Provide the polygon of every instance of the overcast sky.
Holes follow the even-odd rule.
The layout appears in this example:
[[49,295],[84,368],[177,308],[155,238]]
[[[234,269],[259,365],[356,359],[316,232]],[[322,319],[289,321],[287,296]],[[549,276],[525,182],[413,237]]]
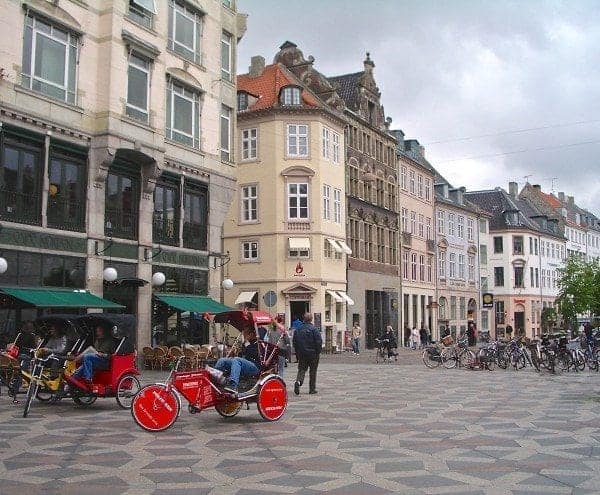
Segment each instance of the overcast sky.
[[329,76],[360,71],[367,50],[376,64],[375,74],[387,115],[393,118],[392,128],[401,128],[408,138],[416,138],[425,146],[428,159],[455,186],[463,185],[470,190],[507,186],[508,180],[515,180],[522,186],[526,178],[551,193],[554,177],[554,191],[574,195],[578,204],[600,216],[600,1],[529,1],[323,0],[239,0],[239,10],[248,13],[248,31],[239,46],[239,73],[246,73],[251,55],[261,54],[270,63],[281,44],[287,40],[294,41],[306,56],[314,55],[316,69]]

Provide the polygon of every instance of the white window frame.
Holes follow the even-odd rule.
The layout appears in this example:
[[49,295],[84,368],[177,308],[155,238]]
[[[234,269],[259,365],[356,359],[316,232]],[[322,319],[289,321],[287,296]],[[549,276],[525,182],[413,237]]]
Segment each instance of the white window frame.
[[[309,128],[308,124],[296,124],[288,123],[286,126],[286,149],[288,157],[299,158],[307,158],[309,155]],[[302,153],[302,148],[304,148],[304,152]],[[294,140],[294,144],[292,144],[292,140]],[[305,143],[302,145],[302,140]],[[301,132],[303,128],[304,132]]]
[[[28,47],[30,60],[30,64],[27,69],[29,73],[22,73],[23,86],[52,98],[71,104],[76,104],[78,85],[78,64],[80,45],[80,41],[78,36],[65,29],[60,28],[51,22],[39,19],[30,13],[25,18],[25,30],[31,29],[31,46]],[[37,36],[45,38],[53,42],[61,44],[64,48],[65,63],[63,69],[63,79],[64,85],[58,84],[54,82],[35,75]],[[58,98],[43,91],[32,88],[35,80],[43,84],[57,88],[64,92],[64,98]],[[72,62],[71,57],[71,48],[75,48],[74,74],[73,89],[69,88],[70,79],[69,68]],[[38,28],[38,23],[49,27],[50,33]],[[63,33],[66,40],[56,36],[55,31]]]
[[301,95],[301,89],[296,86],[288,86],[281,89],[280,100],[281,105],[288,106],[297,106],[301,105],[302,98]]
[[440,278],[446,278],[446,251],[440,249],[439,254],[439,269],[438,269]]
[[458,278],[463,280],[466,279],[466,274],[465,255],[461,252],[458,256]]
[[335,165],[340,163],[340,134],[335,132],[332,132],[332,161]]
[[331,186],[324,184],[323,187],[323,219],[329,221],[331,218]]
[[444,210],[438,210],[437,215],[437,230],[438,234],[443,235],[445,235],[445,214]]
[[342,193],[341,189],[334,188],[333,193],[334,191],[334,222],[338,224],[342,224]]
[[330,139],[331,132],[329,128],[322,126],[322,157],[327,160],[331,159],[330,158],[331,137]]
[[407,167],[405,166],[401,166],[400,171],[400,176],[401,182],[400,182],[402,190],[407,190],[407,180],[406,176],[407,172]]
[[419,237],[424,238],[424,216],[423,214],[419,214],[418,217],[418,233]]
[[454,236],[455,234],[455,214],[453,213],[449,213],[448,216],[448,235],[450,236]]
[[[202,36],[202,16],[197,12],[188,8],[185,4],[176,0],[170,0],[169,5],[169,9],[171,9],[171,19],[169,45],[170,49],[179,56],[197,63],[201,63],[201,56],[202,48],[201,44]],[[177,40],[177,18],[178,14],[193,23],[193,34],[192,47],[186,45]],[[177,49],[178,46],[192,53],[191,58]]]
[[408,225],[408,209],[403,207],[401,209],[401,220],[402,232],[409,232]]
[[[222,30],[221,43],[221,75],[222,79],[232,82],[233,80],[232,53],[233,36],[225,30]],[[225,50],[227,50],[228,68],[223,67],[223,54]]]
[[430,217],[426,217],[426,240],[432,240],[432,226],[431,224],[432,220]]
[[244,161],[253,160],[257,159],[258,132],[258,128],[249,128],[247,129],[242,129],[241,134],[242,138],[241,142],[242,160]]
[[240,223],[255,223],[259,221],[258,216],[258,196],[259,198],[258,184],[247,184],[241,186],[241,192],[240,194],[241,198],[240,202],[241,210],[240,215],[241,213]]
[[[195,148],[199,148],[200,138],[199,140],[200,116],[200,94],[191,90],[174,80],[170,79],[167,84],[168,96],[170,100],[170,115],[167,115],[168,121],[168,125],[166,130],[167,138]],[[192,133],[191,135],[181,130],[175,128],[175,101],[177,97],[184,100],[192,106]],[[173,134],[178,134],[186,138],[190,139],[192,144],[184,143]]]
[[423,198],[424,194],[423,193],[423,176],[420,174],[418,174],[417,179],[417,194],[419,198]]
[[409,173],[409,192],[414,195],[415,193],[415,172],[414,170],[410,170]]
[[[287,195],[287,206],[286,215],[288,216],[288,220],[293,221],[301,221],[310,220],[309,182],[289,182],[286,189]],[[301,213],[302,208],[300,204],[303,197],[306,198],[306,216],[302,216]],[[296,207],[291,207],[291,199],[296,197]],[[306,193],[300,193],[300,186],[306,186]],[[292,208],[294,208],[297,216],[291,216],[290,212]],[[296,193],[291,192],[292,186],[296,186]]]
[[467,240],[471,242],[473,242],[474,238],[473,236],[474,232],[474,221],[472,218],[468,218],[467,221]]
[[431,186],[430,184],[431,182],[429,178],[425,178],[425,199],[426,201],[430,201],[431,197]]
[[464,237],[464,216],[460,215],[458,215],[457,220],[457,234],[459,238],[463,239]]
[[249,241],[242,241],[241,246],[242,255],[241,258],[243,262],[259,262],[259,242],[255,240]]
[[[222,103],[221,107],[220,120],[220,126],[219,130],[221,145],[220,149],[221,153],[221,161],[231,162],[232,154],[232,109]],[[223,121],[227,122],[228,135],[225,144],[224,142],[222,128],[223,130]]]
[[[128,73],[131,66],[135,70],[145,73],[146,77],[146,108],[141,108],[129,102],[129,80],[127,84],[126,107],[132,109],[145,115],[145,119],[140,119],[135,116],[127,114],[130,118],[148,123],[149,119],[150,97],[150,80],[152,63],[148,60],[138,54],[134,51],[130,51],[128,59]],[[134,57],[144,63],[139,63],[131,58]]]
[[448,259],[449,261],[449,278],[453,278],[452,279],[456,278],[456,254],[454,253],[449,253]]

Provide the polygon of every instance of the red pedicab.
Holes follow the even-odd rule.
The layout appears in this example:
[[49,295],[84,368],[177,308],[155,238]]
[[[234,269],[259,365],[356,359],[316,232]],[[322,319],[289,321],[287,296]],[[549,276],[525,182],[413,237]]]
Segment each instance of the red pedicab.
[[[224,391],[215,381],[208,369],[188,371],[178,371],[178,367],[183,358],[179,358],[165,383],[156,383],[143,387],[133,400],[132,415],[137,424],[148,431],[162,431],[173,425],[181,411],[181,395],[187,400],[189,412],[194,414],[213,406],[221,416],[228,418],[237,415],[244,403],[256,402],[260,414],[266,421],[275,421],[283,417],[287,404],[287,390],[283,379],[277,375],[278,351],[277,345],[258,339],[258,345],[261,362],[259,375],[249,378],[240,380],[240,391],[236,394]],[[249,325],[253,326],[259,336],[258,326],[271,324],[274,318],[267,313],[258,311],[229,311],[215,315],[214,321],[218,323],[227,323],[240,330]],[[243,391],[245,385],[250,387]]]
[[136,332],[136,323],[135,316],[124,314],[102,314],[89,314],[76,319],[75,324],[86,337],[86,342],[92,344],[96,327],[101,326],[107,330],[116,342],[115,352],[110,356],[108,368],[94,371],[92,382],[88,384],[80,380],[75,380],[69,376],[66,377],[71,389],[71,396],[77,405],[91,405],[98,397],[115,397],[118,404],[125,409],[130,408],[132,399],[140,389],[139,372],[136,366],[135,336]]

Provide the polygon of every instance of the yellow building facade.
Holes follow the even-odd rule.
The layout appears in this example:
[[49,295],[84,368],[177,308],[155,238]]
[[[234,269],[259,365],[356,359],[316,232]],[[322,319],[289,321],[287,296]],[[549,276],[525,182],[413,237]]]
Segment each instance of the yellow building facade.
[[237,189],[224,226],[224,249],[231,257],[225,268],[225,276],[234,281],[234,290],[224,292],[224,303],[230,306],[258,308],[284,317],[286,326],[306,312],[313,313],[316,326],[321,327],[326,348],[342,347],[346,327],[346,305],[353,303],[346,294],[346,256],[350,251],[345,241],[344,121],[341,113],[321,101],[281,64],[275,64],[265,67],[263,57],[254,57],[249,75],[238,76]]

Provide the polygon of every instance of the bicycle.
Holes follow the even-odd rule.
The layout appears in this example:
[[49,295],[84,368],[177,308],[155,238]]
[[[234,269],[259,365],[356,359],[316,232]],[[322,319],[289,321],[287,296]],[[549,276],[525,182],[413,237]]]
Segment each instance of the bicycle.
[[439,345],[435,344],[434,345],[430,345],[425,348],[422,354],[422,360],[426,367],[433,369],[439,367],[443,362],[442,353],[443,349],[441,349]]
[[475,353],[468,348],[468,341],[465,336],[454,345],[447,347],[442,350],[442,363],[445,368],[452,369],[458,365],[458,367],[473,367],[476,361]]

